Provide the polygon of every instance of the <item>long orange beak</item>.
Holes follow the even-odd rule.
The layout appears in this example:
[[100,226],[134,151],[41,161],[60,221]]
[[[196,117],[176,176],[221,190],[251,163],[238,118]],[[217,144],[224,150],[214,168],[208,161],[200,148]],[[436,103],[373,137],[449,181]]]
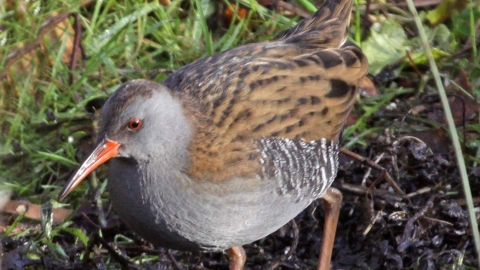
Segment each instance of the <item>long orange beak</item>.
[[118,155],[118,149],[121,144],[117,142],[105,138],[102,142],[100,142],[94,150],[70,179],[59,194],[58,201],[61,201],[96,168],[110,159]]

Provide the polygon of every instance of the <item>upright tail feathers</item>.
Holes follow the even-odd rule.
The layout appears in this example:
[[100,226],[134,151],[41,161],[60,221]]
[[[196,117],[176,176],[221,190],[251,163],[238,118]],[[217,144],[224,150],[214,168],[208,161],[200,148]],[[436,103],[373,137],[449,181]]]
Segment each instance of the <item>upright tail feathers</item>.
[[348,27],[350,20],[353,0],[326,0],[322,6],[315,12],[311,18],[304,19],[295,26],[280,33],[274,40],[286,42],[287,43],[297,43],[307,47],[318,48],[338,48],[346,41]]

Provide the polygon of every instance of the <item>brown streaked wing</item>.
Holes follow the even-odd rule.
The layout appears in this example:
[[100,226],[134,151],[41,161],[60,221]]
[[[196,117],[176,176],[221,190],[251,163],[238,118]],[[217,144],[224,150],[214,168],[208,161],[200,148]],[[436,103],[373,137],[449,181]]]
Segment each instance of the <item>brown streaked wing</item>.
[[353,0],[339,0],[337,1],[328,1],[309,18],[304,19],[295,26],[280,33],[274,40],[277,41],[282,41],[286,43],[293,43],[312,48],[338,48],[344,43],[351,15],[352,5]]
[[[357,84],[367,71],[368,66],[366,58],[356,46],[349,46],[341,49],[329,49],[284,59],[261,57],[239,66],[237,70],[221,83],[226,87],[221,94],[212,96],[210,103],[202,113],[192,114],[204,119],[199,122],[212,123],[198,126],[191,147],[193,156],[190,174],[200,179],[221,180],[231,178],[233,174],[242,177],[250,177],[262,170],[258,163],[258,154],[254,140],[270,137],[278,137],[294,139],[316,140],[325,138],[337,141],[349,112],[354,102]],[[244,77],[239,74],[249,74]]]

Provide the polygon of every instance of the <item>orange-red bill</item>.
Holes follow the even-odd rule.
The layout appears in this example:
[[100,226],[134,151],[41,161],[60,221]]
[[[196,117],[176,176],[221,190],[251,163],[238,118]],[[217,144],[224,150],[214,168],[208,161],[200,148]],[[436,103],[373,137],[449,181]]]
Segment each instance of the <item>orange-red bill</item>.
[[121,144],[117,142],[108,139],[104,139],[103,141],[99,143],[89,156],[75,173],[69,180],[60,193],[58,198],[58,202],[62,200],[95,169],[110,159],[118,155],[118,149]]

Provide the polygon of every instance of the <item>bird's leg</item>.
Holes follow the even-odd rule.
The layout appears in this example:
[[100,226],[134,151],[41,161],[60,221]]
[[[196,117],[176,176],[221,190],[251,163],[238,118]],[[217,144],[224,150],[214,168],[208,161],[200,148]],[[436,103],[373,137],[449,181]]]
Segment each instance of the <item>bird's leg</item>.
[[325,217],[323,235],[322,240],[322,244],[320,252],[319,259],[318,270],[330,270],[330,264],[333,247],[334,244],[335,234],[339,217],[342,200],[342,194],[338,189],[334,188],[329,188],[326,193],[322,198],[324,201],[324,205]]
[[243,270],[245,262],[246,262],[246,255],[245,251],[242,246],[237,246],[233,247],[228,250],[229,256],[230,266],[230,270]]

